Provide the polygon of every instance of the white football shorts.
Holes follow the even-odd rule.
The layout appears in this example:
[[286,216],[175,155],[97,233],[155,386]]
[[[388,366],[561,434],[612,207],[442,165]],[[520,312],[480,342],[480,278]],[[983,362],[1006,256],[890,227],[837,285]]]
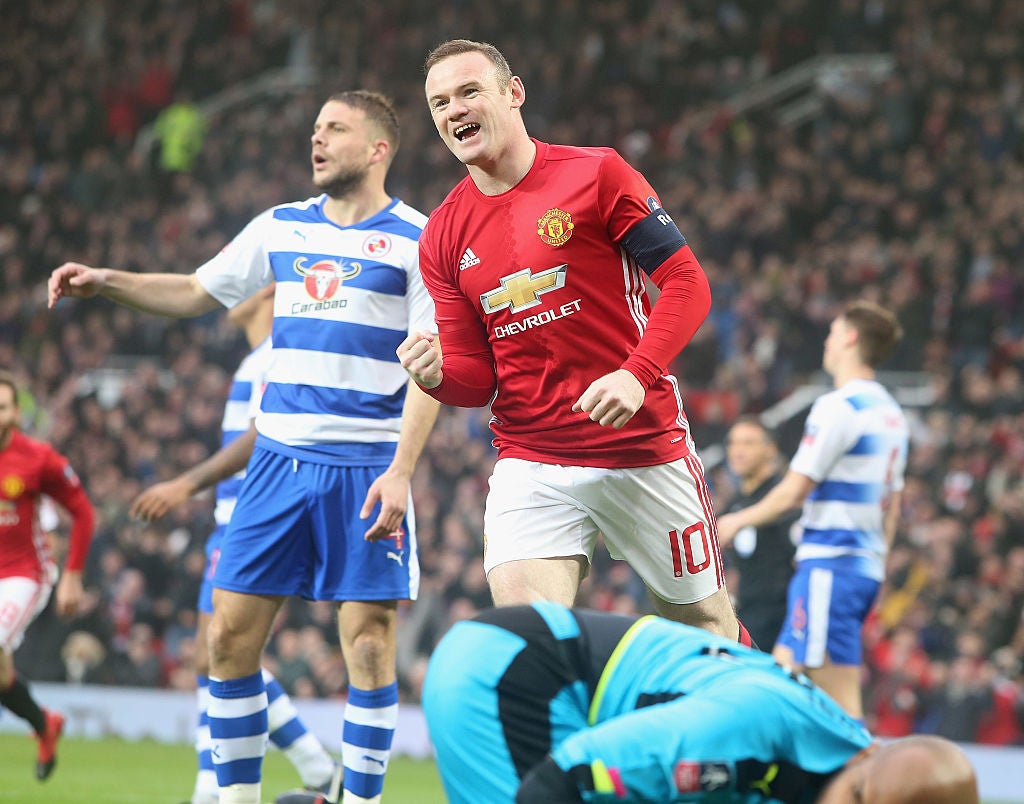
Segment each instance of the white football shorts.
[[0,648],[12,652],[20,646],[25,632],[30,624],[46,606],[54,585],[50,579],[42,583],[37,580],[24,577],[0,577]]
[[590,561],[600,532],[613,558],[625,559],[656,595],[669,603],[685,604],[703,600],[724,586],[725,580],[711,498],[698,456],[691,455],[670,463],[646,467],[619,469],[554,465],[511,458],[497,460],[490,480],[484,518],[484,571],[510,561],[583,555]]

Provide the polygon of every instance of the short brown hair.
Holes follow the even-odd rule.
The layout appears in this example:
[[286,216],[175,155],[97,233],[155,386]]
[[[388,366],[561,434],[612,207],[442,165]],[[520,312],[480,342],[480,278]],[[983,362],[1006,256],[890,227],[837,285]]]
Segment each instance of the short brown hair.
[[400,128],[398,118],[391,100],[382,93],[368,90],[351,90],[332,95],[327,100],[345,104],[351,108],[363,111],[369,121],[380,128],[391,147],[391,156],[397,153],[400,143]]
[[424,75],[429,73],[430,69],[444,59],[466,53],[478,52],[485,56],[497,69],[497,81],[499,90],[503,93],[511,80],[512,73],[507,61],[501,52],[492,44],[465,39],[453,39],[436,46],[428,55],[423,66]]
[[858,333],[858,341],[860,356],[864,363],[873,368],[877,368],[892,352],[903,336],[903,330],[894,313],[876,303],[864,300],[859,300],[846,304],[840,317]]
[[726,438],[728,442],[728,435],[735,427],[744,425],[754,427],[760,430],[765,441],[770,444],[776,445],[776,440],[773,432],[761,419],[754,415],[744,414],[739,416],[734,420],[727,433]]

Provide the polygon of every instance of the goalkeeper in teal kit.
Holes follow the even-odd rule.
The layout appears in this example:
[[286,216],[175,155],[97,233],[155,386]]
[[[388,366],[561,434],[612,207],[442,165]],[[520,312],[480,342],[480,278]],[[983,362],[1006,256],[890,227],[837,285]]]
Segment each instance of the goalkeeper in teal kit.
[[869,733],[808,680],[777,665],[771,657],[705,631],[654,617],[634,618],[541,603],[494,609],[455,625],[433,653],[424,689],[424,707],[447,795],[453,804],[517,802],[521,804],[566,804],[582,802],[789,802],[829,804],[977,804],[975,772],[955,744],[935,737],[912,737],[879,747]]

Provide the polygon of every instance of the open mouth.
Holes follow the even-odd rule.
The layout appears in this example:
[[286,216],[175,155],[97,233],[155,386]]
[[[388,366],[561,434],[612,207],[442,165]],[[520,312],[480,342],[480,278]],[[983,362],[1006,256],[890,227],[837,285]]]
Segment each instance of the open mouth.
[[461,142],[471,138],[476,135],[480,128],[479,124],[473,123],[468,123],[459,126],[453,130],[453,136]]
[[327,161],[326,157],[322,155],[318,154],[312,154],[312,162],[314,166],[318,167],[324,165]]

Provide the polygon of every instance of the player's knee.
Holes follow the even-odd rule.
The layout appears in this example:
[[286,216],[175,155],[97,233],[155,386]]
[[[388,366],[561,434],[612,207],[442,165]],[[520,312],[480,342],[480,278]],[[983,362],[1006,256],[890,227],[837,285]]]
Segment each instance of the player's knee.
[[206,659],[208,673],[211,667],[223,666],[227,663],[237,664],[244,663],[246,658],[251,651],[249,646],[252,638],[247,629],[238,623],[233,623],[224,618],[220,618],[215,616],[210,624],[207,633],[207,651]]
[[352,640],[347,651],[346,662],[367,671],[374,671],[382,667],[393,653],[388,636],[374,631],[357,634]]

